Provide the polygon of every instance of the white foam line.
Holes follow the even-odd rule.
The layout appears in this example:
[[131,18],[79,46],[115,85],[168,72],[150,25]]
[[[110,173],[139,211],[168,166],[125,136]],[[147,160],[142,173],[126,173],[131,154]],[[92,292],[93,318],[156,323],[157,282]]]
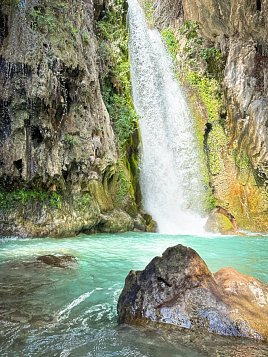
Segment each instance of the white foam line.
[[57,320],[57,321],[61,321],[63,319],[68,317],[72,309],[77,306],[83,302],[88,298],[94,293],[96,289],[93,290],[85,293],[80,296],[76,299],[72,301],[69,305],[58,313]]

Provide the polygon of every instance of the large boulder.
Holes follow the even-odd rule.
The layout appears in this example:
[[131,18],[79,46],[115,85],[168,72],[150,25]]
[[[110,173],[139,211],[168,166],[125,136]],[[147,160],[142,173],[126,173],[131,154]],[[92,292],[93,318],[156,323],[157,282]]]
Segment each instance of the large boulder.
[[206,264],[194,250],[180,245],[166,249],[162,257],[155,257],[143,271],[131,271],[126,279],[124,288],[119,298],[118,305],[119,323],[140,324],[151,322],[175,325],[179,327],[196,330],[201,329],[221,335],[247,337],[264,340],[268,338],[268,286],[253,278],[241,274],[230,268],[223,269],[214,275],[209,270]]

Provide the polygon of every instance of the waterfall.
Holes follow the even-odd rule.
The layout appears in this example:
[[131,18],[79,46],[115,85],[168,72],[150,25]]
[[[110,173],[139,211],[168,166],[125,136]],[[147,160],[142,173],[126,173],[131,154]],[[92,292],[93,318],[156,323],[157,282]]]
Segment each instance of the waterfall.
[[137,0],[128,0],[129,6],[129,12],[128,16],[130,37],[129,46],[131,65],[131,78],[134,106],[140,118],[139,123],[142,141],[142,147],[140,169],[140,178],[144,209],[153,216],[157,223],[160,233],[178,234],[197,234],[203,232],[204,221],[198,214],[204,193],[198,149],[194,133],[194,121],[189,111],[182,91],[177,81],[174,77],[174,73],[172,60],[162,40],[159,32],[155,29],[149,29],[142,9]]

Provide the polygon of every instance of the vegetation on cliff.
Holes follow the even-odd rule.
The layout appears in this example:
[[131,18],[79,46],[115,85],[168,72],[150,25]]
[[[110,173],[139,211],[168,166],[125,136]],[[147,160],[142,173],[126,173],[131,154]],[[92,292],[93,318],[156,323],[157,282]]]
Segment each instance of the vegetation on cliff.
[[[216,15],[207,20],[201,15],[203,22],[196,22],[201,8],[214,7],[206,2],[201,2],[200,8],[195,5],[191,8],[188,1],[180,8],[177,1],[178,6],[166,11],[166,2],[156,1],[144,1],[149,24],[151,21],[153,11],[156,25],[161,29],[162,36],[173,59],[178,79],[185,90],[196,124],[196,134],[203,163],[203,175],[207,193],[204,205],[208,213],[216,205],[220,205],[231,211],[236,217],[240,227],[251,230],[267,230],[264,214],[267,206],[267,193],[262,181],[264,176],[259,177],[258,171],[253,166],[253,162],[257,159],[248,152],[253,148],[263,151],[264,146],[256,143],[261,137],[254,136],[252,144],[245,146],[247,127],[242,130],[244,114],[240,112],[233,114],[238,103],[232,101],[232,93],[227,97],[226,87],[227,83],[226,76],[226,69],[231,64],[227,62],[228,50],[228,37],[217,34],[218,26]],[[236,73],[229,70],[228,81],[233,81],[232,76]],[[238,121],[240,122],[241,130],[237,126]]]
[[[65,235],[83,231],[122,230],[132,229],[134,220],[138,214],[136,199],[140,196],[138,184],[138,144],[137,119],[131,99],[129,72],[125,2],[117,0],[93,5],[86,2],[75,1],[71,3],[64,1],[21,2],[4,0],[0,7],[0,15],[6,20],[0,36],[0,64],[2,69],[0,83],[6,87],[0,95],[1,123],[0,168],[0,198],[2,221],[0,228],[2,234],[35,235]],[[23,39],[20,46],[16,46],[18,35]],[[11,228],[11,220],[15,223]]]
[[126,2],[123,0],[116,0],[111,2],[103,15],[97,24],[97,32],[99,40],[99,54],[101,62],[101,85],[103,98],[111,118],[116,136],[119,155],[118,168],[118,184],[116,189],[115,204],[123,204],[126,210],[132,213],[136,210],[132,203],[136,201],[140,205],[140,192],[138,178],[138,147],[139,143],[138,122],[138,117],[135,111],[131,94],[130,71],[130,64],[128,50],[128,32],[126,24]]
[[130,65],[128,53],[128,32],[126,26],[126,9],[124,9],[125,0],[117,0],[110,3],[109,7],[104,13],[102,18],[98,21],[97,26],[99,42],[99,55],[101,63],[101,79],[103,98],[112,120],[117,138],[119,149],[124,147],[137,128],[137,116],[132,101],[131,94],[130,71]]

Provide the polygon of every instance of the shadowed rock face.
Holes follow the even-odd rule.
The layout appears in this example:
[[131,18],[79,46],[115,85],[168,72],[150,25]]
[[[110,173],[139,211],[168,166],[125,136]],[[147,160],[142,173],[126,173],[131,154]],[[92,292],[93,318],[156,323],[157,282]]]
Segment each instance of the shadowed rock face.
[[181,245],[166,249],[162,257],[155,257],[143,271],[131,271],[126,279],[125,285],[118,302],[119,323],[141,324],[147,322],[169,324],[184,328],[196,330],[201,329],[221,335],[267,339],[268,335],[267,317],[268,313],[268,287],[256,279],[243,275],[230,268],[222,269],[213,276],[205,263],[195,251]]

